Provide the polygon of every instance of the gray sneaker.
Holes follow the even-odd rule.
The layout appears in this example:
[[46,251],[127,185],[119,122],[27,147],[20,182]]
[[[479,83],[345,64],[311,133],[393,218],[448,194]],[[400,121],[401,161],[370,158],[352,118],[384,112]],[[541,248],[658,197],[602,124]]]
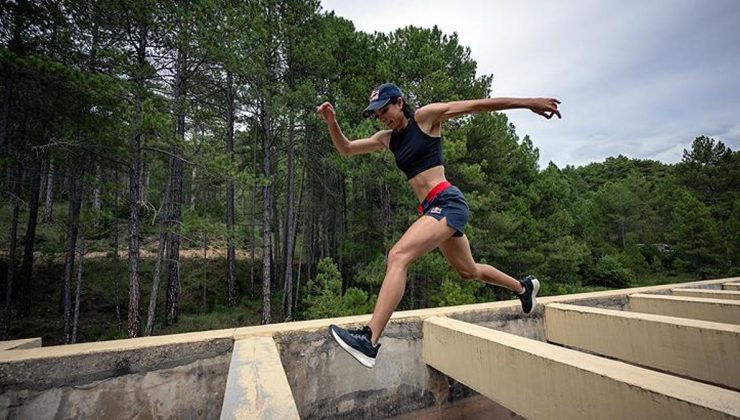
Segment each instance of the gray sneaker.
[[371,342],[372,332],[368,325],[361,329],[349,330],[331,324],[329,328],[332,336],[339,345],[364,366],[368,368],[373,368],[375,364],[376,358],[380,344],[373,346]]

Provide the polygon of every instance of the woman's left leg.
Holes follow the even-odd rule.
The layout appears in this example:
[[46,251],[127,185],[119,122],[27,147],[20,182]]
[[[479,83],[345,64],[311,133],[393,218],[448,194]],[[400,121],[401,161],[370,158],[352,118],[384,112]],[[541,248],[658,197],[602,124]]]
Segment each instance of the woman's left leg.
[[439,248],[443,255],[463,279],[478,279],[488,283],[504,287],[518,294],[523,291],[523,286],[519,281],[488,264],[484,264],[476,263],[473,257],[467,237],[464,235],[460,237],[451,237],[440,244]]

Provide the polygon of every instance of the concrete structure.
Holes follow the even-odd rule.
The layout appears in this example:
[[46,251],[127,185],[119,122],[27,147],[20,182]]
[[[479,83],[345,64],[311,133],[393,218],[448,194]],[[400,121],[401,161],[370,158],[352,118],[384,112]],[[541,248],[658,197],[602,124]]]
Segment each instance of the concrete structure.
[[[219,418],[240,417],[231,401],[235,401],[249,413],[265,413],[265,404],[269,402],[295,408],[300,418],[438,418],[448,420],[463,418],[517,417],[516,408],[499,404],[500,396],[490,399],[463,383],[466,378],[447,375],[424,362],[425,340],[433,339],[433,334],[424,335],[424,321],[431,318],[442,317],[526,338],[526,345],[544,345],[547,349],[568,350],[568,355],[589,356],[589,361],[607,359],[546,343],[545,304],[560,303],[614,310],[626,310],[632,293],[668,295],[678,284],[539,298],[540,307],[530,317],[521,316],[517,300],[400,312],[395,313],[381,340],[383,344],[375,369],[366,370],[334,343],[327,331],[329,324],[357,326],[369,321],[370,315],[287,323],[165,336],[37,348],[0,351],[0,418]],[[658,390],[641,381],[635,388],[625,378],[608,374],[614,389],[630,388],[639,393],[647,393],[663,401],[682,400],[685,413],[678,415],[722,413],[727,417],[736,416],[738,392],[726,388],[717,393],[730,406],[722,409],[713,398],[700,401],[683,398],[684,391],[694,395],[698,385],[720,388],[679,377],[676,372],[663,372]],[[558,385],[560,399],[557,403],[576,406],[602,404],[598,401],[585,401],[573,392],[565,392],[575,376],[558,369],[537,372]],[[736,278],[680,284],[682,288],[720,289],[723,284],[740,280]],[[587,362],[598,368],[590,373],[579,373],[585,382],[601,374],[599,362]],[[279,378],[284,377],[290,389],[291,398],[282,379],[268,384],[264,378]],[[541,411],[533,411],[526,418],[556,418],[551,415],[540,416]],[[518,375],[506,377],[508,385],[517,386]],[[257,389],[272,394],[271,400],[257,396]],[[654,370],[639,368],[650,378],[656,378]],[[241,399],[239,387],[254,393]],[[615,402],[607,399],[602,407],[608,411]],[[729,357],[737,361],[740,357],[728,348]],[[626,398],[641,398],[615,390]],[[280,376],[276,351],[284,373]],[[459,358],[460,354],[452,353],[448,358]],[[258,379],[237,381],[245,377]]]
[[740,417],[740,393],[680,378],[503,332],[443,317],[425,319],[423,356],[426,363],[452,377],[456,378],[481,393],[527,418],[556,419],[629,419],[636,418],[678,420]]
[[631,311],[703,320],[723,323],[740,324],[740,301],[717,299],[682,297],[644,294],[630,294],[629,306]]
[[600,309],[576,305],[548,304],[545,310],[545,324],[547,341],[632,363],[740,390],[740,364],[736,358],[740,353],[740,325],[725,324],[666,316]]
[[293,396],[282,365],[277,347],[273,339],[268,337],[253,337],[235,342],[230,365],[223,405],[221,412],[221,419],[256,419],[271,418],[284,420],[299,419]]
[[730,282],[722,284],[722,288],[725,290],[729,290],[740,291],[740,282]]
[[721,299],[740,300],[740,291],[726,290],[695,289],[676,288],[671,290],[671,294],[674,296],[697,297],[715,299]]

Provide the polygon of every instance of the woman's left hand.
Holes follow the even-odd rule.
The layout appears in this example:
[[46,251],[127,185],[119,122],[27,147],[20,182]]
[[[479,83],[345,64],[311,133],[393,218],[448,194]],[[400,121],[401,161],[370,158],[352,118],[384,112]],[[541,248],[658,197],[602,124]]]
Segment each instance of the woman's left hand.
[[532,110],[532,112],[536,113],[550,120],[555,114],[558,118],[562,118],[560,113],[558,109],[558,104],[560,104],[560,101],[554,98],[538,98],[534,99],[530,99],[529,102],[528,108]]

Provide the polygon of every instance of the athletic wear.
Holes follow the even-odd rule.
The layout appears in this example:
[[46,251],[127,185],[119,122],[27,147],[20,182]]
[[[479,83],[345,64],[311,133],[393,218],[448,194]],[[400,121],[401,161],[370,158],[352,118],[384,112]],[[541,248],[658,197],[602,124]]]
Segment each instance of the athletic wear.
[[459,237],[463,236],[465,227],[469,219],[469,210],[468,205],[462,193],[459,189],[448,182],[444,181],[433,188],[424,200],[419,204],[418,209],[419,215],[427,215],[439,220],[446,217],[447,225],[457,230],[452,236]]
[[536,306],[536,296],[539,290],[540,286],[539,280],[533,276],[530,275],[519,281],[525,289],[522,294],[518,295],[522,305],[522,309],[525,314],[531,314]]
[[371,329],[367,326],[361,329],[349,330],[341,328],[335,325],[330,325],[329,329],[332,336],[342,348],[363,365],[368,368],[374,368],[376,357],[381,344],[373,346],[371,341],[372,335]]
[[389,148],[393,152],[397,166],[405,173],[408,180],[422,172],[433,167],[443,165],[443,159],[441,141],[441,137],[433,137],[428,135],[421,130],[413,117],[408,118],[408,125],[401,131],[393,131],[391,137],[389,144]]

